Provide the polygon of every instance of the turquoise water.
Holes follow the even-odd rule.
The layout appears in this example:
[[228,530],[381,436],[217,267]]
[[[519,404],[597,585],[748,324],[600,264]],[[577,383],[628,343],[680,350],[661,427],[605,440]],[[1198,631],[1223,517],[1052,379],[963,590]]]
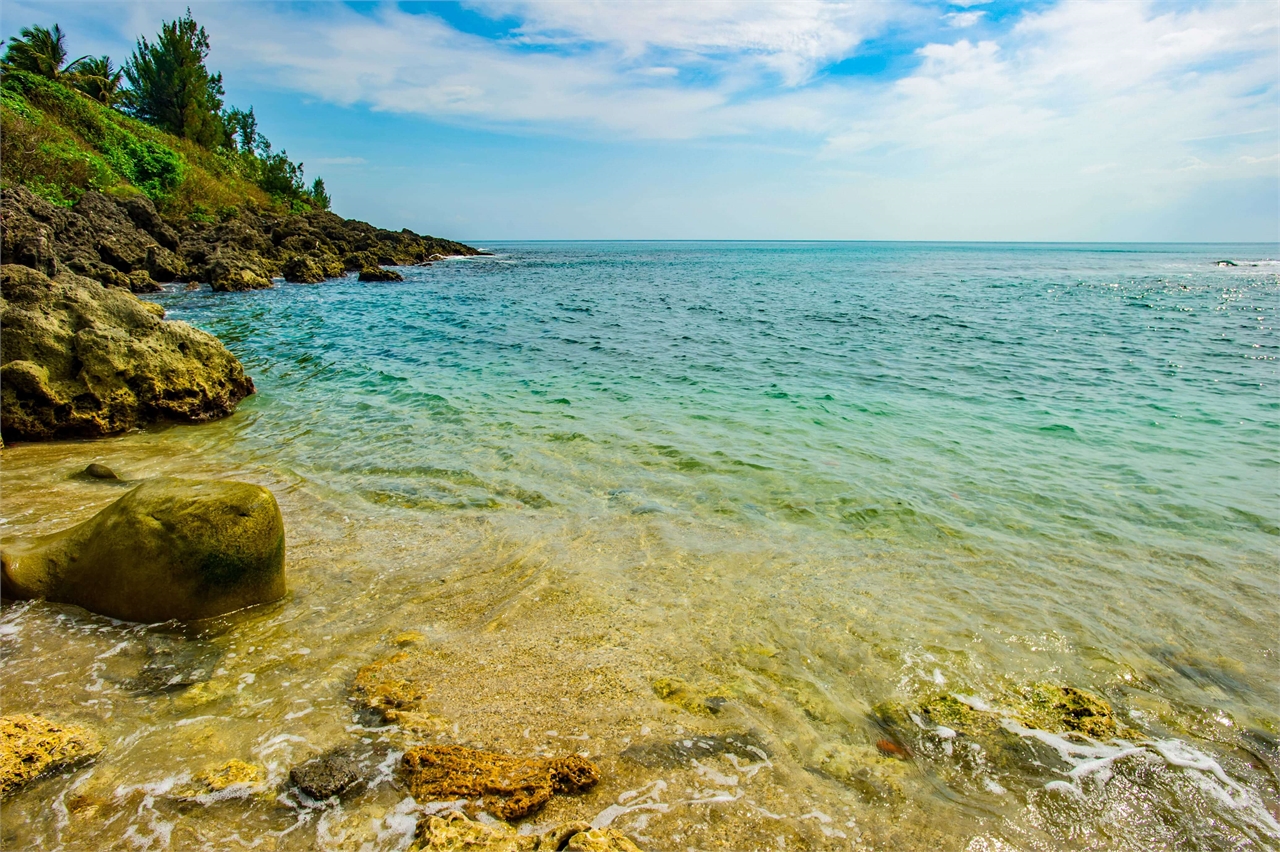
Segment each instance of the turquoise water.
[[[940,847],[920,833],[920,848],[1275,849],[1280,732],[1277,657],[1280,532],[1280,279],[1276,245],[620,243],[488,243],[494,255],[403,270],[404,283],[327,282],[248,293],[172,292],[157,296],[170,315],[215,333],[243,360],[259,392],[223,423],[144,438],[349,496],[402,531],[442,516],[504,518],[554,551],[557,570],[617,602],[612,618],[643,620],[642,638],[684,679],[722,686],[805,768],[833,782],[832,801],[870,800],[830,755],[877,741],[871,707],[944,689],[993,701],[1043,679],[1104,694],[1131,728],[1156,741],[1185,743],[1219,770],[1191,769],[1176,760],[1123,773],[1089,792],[1088,807],[1043,801],[1039,782],[955,766],[921,746],[911,760],[930,801],[920,826],[946,825]],[[677,830],[654,835],[676,849]]]

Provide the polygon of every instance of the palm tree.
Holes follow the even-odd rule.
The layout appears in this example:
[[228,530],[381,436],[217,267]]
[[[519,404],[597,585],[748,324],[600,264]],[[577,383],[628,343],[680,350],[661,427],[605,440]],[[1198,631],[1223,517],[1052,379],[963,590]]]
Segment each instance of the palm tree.
[[65,73],[72,78],[72,85],[95,100],[107,106],[112,106],[118,101],[123,75],[122,69],[114,68],[109,57],[104,55],[100,57],[85,57],[65,67]]
[[10,40],[0,65],[6,70],[21,70],[42,76],[52,80],[59,80],[67,70],[87,57],[66,65],[65,34],[56,23],[51,30],[38,26],[23,28],[17,38]]

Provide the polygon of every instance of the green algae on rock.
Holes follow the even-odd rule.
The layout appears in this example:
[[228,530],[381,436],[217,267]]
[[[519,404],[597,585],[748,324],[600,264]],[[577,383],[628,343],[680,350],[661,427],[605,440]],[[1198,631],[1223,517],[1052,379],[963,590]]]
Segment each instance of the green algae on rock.
[[241,482],[186,480],[166,477],[147,480],[87,521],[62,532],[7,546],[2,555],[4,596],[21,599],[41,598],[81,606],[91,611],[127,621],[152,622],[200,619],[279,599],[286,593],[284,570],[285,538],[282,518],[273,494],[263,487]]
[[551,759],[537,758],[521,758],[453,745],[433,746],[427,745],[410,749],[401,759],[401,770],[411,794],[419,801],[445,801],[462,798],[482,800],[484,810],[502,819],[518,819],[541,809],[554,794],[579,792],[596,785],[600,774],[593,763],[577,755]]
[[48,771],[73,765],[90,759],[101,751],[102,747],[95,734],[80,726],[59,724],[38,716],[20,714],[0,717],[0,795],[7,795],[44,773]]
[[419,822],[411,852],[517,852],[640,852],[640,848],[624,835],[612,829],[593,829],[585,822],[570,822],[540,834],[522,836],[506,825],[488,825],[473,821],[456,810],[442,816],[428,815]]
[[358,275],[358,280],[364,282],[396,282],[404,280],[403,275],[394,270],[373,266],[375,267],[367,267],[361,270]]
[[5,330],[0,345],[0,430],[5,441],[110,435],[158,420],[201,422],[224,416],[255,389],[238,361],[215,337],[181,322],[162,320],[155,308],[127,292],[66,272],[53,279],[30,267],[7,264],[0,268],[0,322]]

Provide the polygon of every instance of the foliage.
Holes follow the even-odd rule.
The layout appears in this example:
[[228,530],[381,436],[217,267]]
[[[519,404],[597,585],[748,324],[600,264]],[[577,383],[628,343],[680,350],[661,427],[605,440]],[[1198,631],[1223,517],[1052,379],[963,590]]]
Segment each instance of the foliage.
[[72,76],[72,86],[95,100],[108,106],[113,106],[118,102],[122,93],[120,87],[123,81],[123,70],[114,67],[109,57],[104,55],[100,57],[86,57],[78,60],[68,69]]
[[210,74],[204,63],[210,46],[207,34],[191,17],[189,11],[186,16],[172,22],[164,22],[155,44],[140,36],[135,50],[123,70],[130,86],[122,103],[130,114],[157,127],[211,149],[223,146],[227,140],[227,131],[221,115],[223,91],[221,74]]
[[[38,26],[22,29],[19,36],[9,42],[3,59],[0,63],[5,71],[13,70],[29,72],[53,80],[59,80],[69,69],[66,62],[65,34],[56,23],[51,30]],[[83,60],[77,60],[71,64],[76,64]]]
[[322,178],[317,177],[313,183],[310,192],[311,197],[316,209],[329,210],[331,206],[331,199],[326,190],[324,182]]

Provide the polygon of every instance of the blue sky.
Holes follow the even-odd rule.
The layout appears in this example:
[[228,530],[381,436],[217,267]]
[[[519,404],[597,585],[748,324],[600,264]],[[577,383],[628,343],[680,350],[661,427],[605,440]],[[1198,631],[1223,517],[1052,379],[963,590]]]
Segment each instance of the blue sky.
[[[488,0],[462,3],[189,3],[213,41],[209,65],[224,73],[228,104],[255,107],[262,129],[312,176],[324,176],[340,214],[465,240],[583,238],[1082,240],[1277,240],[1280,232],[1280,7],[1276,3],[1050,2],[618,2]],[[187,3],[3,1],[0,29],[8,37],[25,25],[58,23],[68,32],[70,52],[128,57],[137,37],[184,13]]]

